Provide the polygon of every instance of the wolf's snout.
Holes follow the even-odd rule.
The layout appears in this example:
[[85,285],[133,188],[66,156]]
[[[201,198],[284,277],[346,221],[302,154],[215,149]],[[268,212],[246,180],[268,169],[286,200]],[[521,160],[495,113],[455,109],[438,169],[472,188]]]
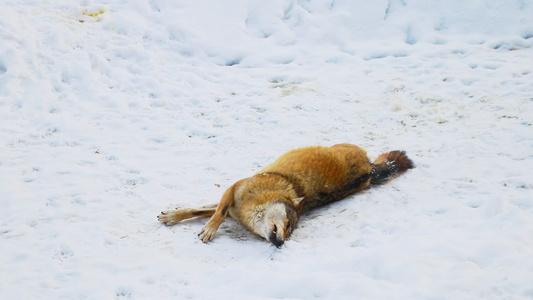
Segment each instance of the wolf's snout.
[[273,244],[278,248],[279,248],[283,245],[284,241],[283,239],[279,239],[274,233],[270,235],[269,241]]
[[270,234],[268,240],[278,248],[280,248],[283,244],[285,240],[284,239],[281,233],[279,233],[276,226],[275,226],[273,230]]

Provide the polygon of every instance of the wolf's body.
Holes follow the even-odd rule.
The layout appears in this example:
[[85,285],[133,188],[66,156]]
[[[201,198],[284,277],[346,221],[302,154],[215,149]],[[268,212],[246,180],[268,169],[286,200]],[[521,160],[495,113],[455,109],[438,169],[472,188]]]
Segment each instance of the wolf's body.
[[339,144],[331,147],[309,147],[292,150],[283,155],[252,177],[240,180],[231,186],[224,194],[220,203],[196,209],[181,209],[162,212],[158,218],[162,223],[171,226],[182,220],[197,217],[211,217],[200,233],[199,238],[205,242],[210,241],[221,224],[228,214],[256,234],[264,237],[278,247],[282,245],[296,224],[301,213],[340,200],[373,184],[380,184],[413,167],[411,160],[402,151],[394,151],[382,154],[372,164],[363,148],[349,144]]

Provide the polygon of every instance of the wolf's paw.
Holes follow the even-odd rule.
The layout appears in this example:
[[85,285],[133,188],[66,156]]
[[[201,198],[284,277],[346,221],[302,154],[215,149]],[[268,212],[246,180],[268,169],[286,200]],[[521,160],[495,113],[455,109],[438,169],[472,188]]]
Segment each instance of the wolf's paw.
[[206,243],[213,239],[217,230],[206,225],[207,226],[204,226],[198,235],[201,241],[205,243]]
[[176,224],[177,223],[181,220],[179,216],[179,210],[167,210],[169,211],[164,211],[158,216],[158,220],[162,223],[167,226],[171,226]]

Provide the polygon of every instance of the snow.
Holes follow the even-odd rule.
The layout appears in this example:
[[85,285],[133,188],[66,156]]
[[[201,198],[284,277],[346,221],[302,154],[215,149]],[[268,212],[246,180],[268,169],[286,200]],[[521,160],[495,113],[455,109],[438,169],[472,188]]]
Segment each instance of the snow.
[[[366,1],[318,0],[229,1],[111,0],[57,1],[9,0],[0,3],[0,192],[0,299],[533,299],[533,181],[533,49],[533,2],[528,0],[459,1],[411,0]],[[156,217],[161,210],[215,203],[233,182],[252,175],[287,150],[308,145],[330,145],[345,142],[363,146],[373,158],[388,150],[405,149],[417,167],[399,178],[303,216],[290,240],[279,250],[230,219],[223,224],[212,243],[204,244],[196,237],[206,220],[194,220],[170,227],[161,226]]]

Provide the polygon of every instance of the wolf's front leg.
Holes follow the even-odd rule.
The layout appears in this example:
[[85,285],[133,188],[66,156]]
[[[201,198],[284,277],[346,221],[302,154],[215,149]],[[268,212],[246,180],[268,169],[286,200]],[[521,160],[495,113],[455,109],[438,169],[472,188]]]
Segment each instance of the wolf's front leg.
[[[225,202],[224,201],[225,197],[224,196],[217,208],[215,213],[206,224],[202,229],[199,234],[200,239],[205,243],[213,239],[217,230],[226,217],[230,206],[233,204],[233,193],[231,193],[231,199]],[[225,194],[226,195],[227,191]]]
[[185,218],[183,211],[184,210],[172,210],[162,211],[160,215],[158,216],[158,220],[162,223],[167,226],[171,226],[174,225],[179,222]]
[[184,209],[170,210],[164,211],[158,216],[158,220],[167,226],[171,226],[183,220],[192,218],[197,217],[211,217],[215,213],[216,205],[210,205],[197,209]]
[[214,214],[202,229],[198,235],[200,239],[205,243],[213,239],[217,230],[227,216],[228,212],[230,208],[234,203],[234,198],[235,188],[244,180],[240,180],[229,188],[229,189],[225,191],[220,202],[217,207],[216,211]]

